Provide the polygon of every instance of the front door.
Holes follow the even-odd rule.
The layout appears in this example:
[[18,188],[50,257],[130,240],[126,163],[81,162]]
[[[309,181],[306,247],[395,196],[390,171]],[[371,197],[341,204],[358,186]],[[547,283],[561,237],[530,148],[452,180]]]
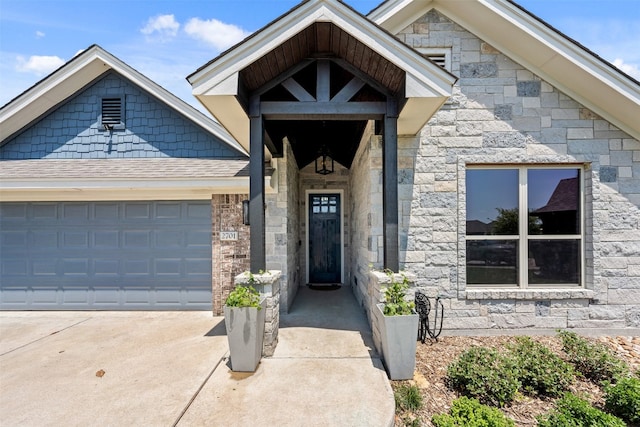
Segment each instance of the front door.
[[341,205],[340,194],[309,194],[308,204],[309,208],[308,230],[309,278],[309,283],[315,284],[322,283],[341,283],[342,260],[341,241]]

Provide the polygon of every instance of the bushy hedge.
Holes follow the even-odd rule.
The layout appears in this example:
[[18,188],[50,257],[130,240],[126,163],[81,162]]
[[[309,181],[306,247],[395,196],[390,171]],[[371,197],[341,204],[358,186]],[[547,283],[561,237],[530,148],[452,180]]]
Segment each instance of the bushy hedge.
[[547,414],[538,417],[538,427],[584,427],[588,426],[599,427],[626,427],[625,422],[616,416],[606,413],[592,406],[589,402],[578,397],[570,393],[566,393],[563,397],[556,402],[556,408]]
[[511,427],[515,426],[514,422],[508,418],[498,409],[481,404],[478,400],[462,397],[453,401],[449,414],[442,414],[433,416],[431,421],[435,427]]
[[529,337],[518,337],[516,345],[510,347],[511,355],[515,360],[518,372],[517,371],[518,378],[521,383],[523,391],[534,396],[538,394],[552,396],[558,396],[568,389],[575,379],[575,375],[573,367],[564,361],[545,346],[533,340]]
[[619,377],[626,374],[629,370],[628,366],[621,360],[614,355],[609,348],[600,343],[592,343],[573,332],[564,331],[560,331],[559,335],[562,341],[563,349],[571,363],[575,366],[576,370],[580,372],[587,378],[601,385],[606,381],[614,381]]
[[501,407],[512,401],[520,386],[515,367],[514,361],[493,349],[485,347],[474,347],[462,353],[457,361],[448,366],[447,375],[452,386],[460,390],[462,394],[476,398],[481,402]]
[[605,409],[609,412],[617,416],[630,423],[640,424],[640,379],[636,377],[625,377],[619,379],[617,383],[605,387]]

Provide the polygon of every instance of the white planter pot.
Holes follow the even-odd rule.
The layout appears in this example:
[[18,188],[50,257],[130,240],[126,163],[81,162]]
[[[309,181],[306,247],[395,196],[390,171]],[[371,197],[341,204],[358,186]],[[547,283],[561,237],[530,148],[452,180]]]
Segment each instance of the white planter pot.
[[398,316],[385,316],[383,313],[383,304],[377,304],[375,310],[377,322],[381,337],[381,344],[384,362],[391,380],[404,380],[413,378],[416,362],[416,347],[419,318],[418,314]]
[[261,310],[250,307],[230,307],[224,306],[224,311],[225,323],[230,351],[231,367],[233,371],[248,372],[254,372],[262,356],[263,341],[265,325],[266,302],[266,298],[261,301]]

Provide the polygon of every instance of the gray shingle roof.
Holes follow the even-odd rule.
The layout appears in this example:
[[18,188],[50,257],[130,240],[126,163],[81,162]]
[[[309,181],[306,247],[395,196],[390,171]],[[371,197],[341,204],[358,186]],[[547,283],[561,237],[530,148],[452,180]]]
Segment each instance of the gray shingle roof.
[[[176,179],[182,178],[203,179],[241,177],[249,176],[249,160],[215,159],[156,158],[149,159],[67,159],[17,160],[0,161],[0,180],[79,179]],[[272,171],[267,170],[268,176]]]

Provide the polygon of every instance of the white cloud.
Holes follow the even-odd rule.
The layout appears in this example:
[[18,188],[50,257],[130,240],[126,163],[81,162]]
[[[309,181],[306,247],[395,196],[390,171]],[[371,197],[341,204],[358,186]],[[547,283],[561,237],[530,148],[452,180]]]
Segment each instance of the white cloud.
[[630,76],[634,77],[636,79],[640,80],[640,67],[637,65],[626,63],[621,59],[618,58],[613,61],[613,65],[614,65],[621,70]]
[[27,59],[22,56],[17,56],[17,61],[16,70],[20,72],[31,73],[39,76],[48,74],[49,73],[64,65],[65,61],[61,58],[57,56],[39,56],[35,55],[30,57]]
[[185,26],[185,32],[192,37],[203,41],[211,45],[218,50],[221,51],[237,43],[249,35],[250,33],[235,25],[225,23],[215,19],[206,20],[202,20],[198,18],[191,18]]
[[145,26],[139,31],[148,36],[157,36],[162,42],[176,36],[181,25],[175,20],[174,14],[168,14],[166,15],[160,15],[150,18]]
[[36,31],[36,38],[41,38],[45,37],[45,33],[41,31]]

